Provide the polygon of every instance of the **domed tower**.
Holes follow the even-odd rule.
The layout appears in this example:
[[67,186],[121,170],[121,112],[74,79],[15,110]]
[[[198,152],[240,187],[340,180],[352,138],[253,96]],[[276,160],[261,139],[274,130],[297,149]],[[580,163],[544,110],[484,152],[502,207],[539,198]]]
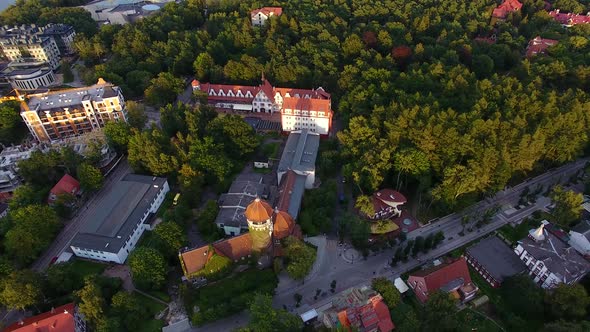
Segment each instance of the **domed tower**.
[[250,234],[252,239],[252,247],[254,251],[263,251],[270,247],[273,230],[273,221],[272,223],[273,210],[269,204],[257,197],[253,202],[249,204],[245,211],[245,216],[247,220]]

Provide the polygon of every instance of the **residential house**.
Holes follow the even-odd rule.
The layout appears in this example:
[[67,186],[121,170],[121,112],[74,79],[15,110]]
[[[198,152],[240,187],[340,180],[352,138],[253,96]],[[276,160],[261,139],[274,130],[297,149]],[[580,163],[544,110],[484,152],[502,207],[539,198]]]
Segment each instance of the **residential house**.
[[67,195],[75,198],[79,194],[80,190],[80,183],[74,178],[68,174],[65,174],[51,190],[48,199],[48,204],[53,206],[61,195]]
[[583,256],[587,259],[590,259],[590,220],[584,220],[578,224],[571,229],[569,233],[569,244],[575,249]]
[[508,14],[512,12],[519,11],[522,7],[522,3],[521,3],[517,0],[504,0],[500,5],[493,10],[492,16],[493,18],[503,20],[507,18]]
[[489,283],[494,287],[499,287],[505,278],[519,274],[526,271],[526,267],[522,261],[515,255],[514,251],[505,244],[502,240],[495,236],[491,236],[467,248],[465,252],[465,257],[468,263]]
[[570,27],[579,24],[590,24],[590,12],[584,15],[580,14],[568,13],[563,13],[558,9],[551,11],[548,14],[552,17],[559,23],[566,27]]
[[134,248],[144,231],[153,229],[151,224],[157,211],[170,189],[166,178],[148,176],[133,174],[127,174],[111,187],[110,191],[103,195],[89,212],[79,232],[75,235],[70,244],[73,253],[78,257],[122,264],[126,261],[127,257]]
[[328,328],[333,329],[352,330],[362,332],[389,332],[396,328],[391,319],[389,309],[383,300],[382,296],[378,293],[366,286],[349,289],[343,292],[333,299],[330,307],[318,313],[320,322]]
[[545,54],[548,48],[554,46],[558,44],[557,40],[541,38],[540,35],[529,41],[526,51],[526,58],[530,58],[539,54]]
[[97,130],[104,127],[108,121],[127,121],[127,114],[123,97],[120,88],[99,78],[97,84],[90,86],[28,95],[29,99],[28,103],[21,111],[21,116],[33,136],[40,142],[51,142]]
[[86,324],[81,314],[79,314],[78,309],[73,303],[70,303],[56,308],[52,308],[49,312],[19,320],[19,321],[8,326],[3,329],[4,332],[40,332],[44,331],[59,332],[87,332]]
[[453,260],[449,259],[442,263],[437,262],[437,265],[411,274],[408,279],[408,284],[413,290],[419,300],[423,303],[427,302],[430,295],[436,291],[440,291],[451,294],[454,298],[463,302],[468,302],[476,295],[478,288],[472,282],[466,261],[464,257]]
[[373,220],[380,220],[389,219],[393,217],[397,217],[401,216],[401,212],[400,207],[407,202],[407,200],[404,195],[394,190],[385,188],[373,193],[371,199],[374,211],[373,215],[368,217]]
[[519,241],[517,246],[514,250],[517,255],[525,264],[533,280],[543,288],[552,288],[561,283],[571,284],[576,282],[586,275],[590,270],[590,263],[583,258],[578,252],[551,232],[547,231],[546,226],[550,225],[545,219],[539,228],[530,230],[528,237]]
[[278,16],[282,15],[282,7],[263,7],[261,8],[255,9],[251,11],[251,21],[253,26],[257,26],[259,27],[264,26],[269,18],[274,16],[278,17]]
[[202,91],[207,94],[208,103],[221,111],[232,111],[247,112],[251,115],[256,114],[268,115],[279,114],[283,131],[290,132],[305,129],[326,136],[330,130],[333,113],[331,109],[331,96],[320,87],[312,90],[273,87],[262,75],[262,81],[260,85],[256,86],[225,85],[219,84],[202,83],[194,79],[191,84],[193,91]]

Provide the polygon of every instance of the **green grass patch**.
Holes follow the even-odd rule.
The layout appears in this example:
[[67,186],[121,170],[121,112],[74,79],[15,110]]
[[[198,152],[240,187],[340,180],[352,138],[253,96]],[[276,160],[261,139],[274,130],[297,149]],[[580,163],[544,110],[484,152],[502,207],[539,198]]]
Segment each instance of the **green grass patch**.
[[[148,312],[150,319],[144,321],[139,327],[138,331],[145,332],[153,332],[160,331],[165,324],[162,320],[155,319],[154,316],[162,311],[167,307],[165,305],[139,293],[135,292],[134,294],[142,305]],[[151,293],[155,293],[156,292],[149,292],[150,295],[158,297]]]
[[498,231],[502,236],[513,244],[527,236],[530,229],[537,227],[540,223],[540,221],[536,220],[538,218],[532,219],[527,218],[522,221],[519,225],[513,226],[509,224],[502,226]]
[[92,275],[98,275],[102,274],[107,267],[106,264],[76,259],[72,263],[72,271],[83,279],[87,276]]
[[385,221],[374,222],[370,224],[371,232],[371,234],[386,234],[394,231],[400,228],[392,221],[391,220],[387,220]]
[[493,287],[475,270],[470,266],[468,265],[470,274],[472,281],[476,284],[479,289],[477,296],[487,295],[492,303],[497,304],[501,300],[501,296],[498,289]]
[[[276,276],[271,269],[265,270],[249,270],[198,289],[196,290],[191,303],[188,303],[187,312],[192,315],[192,323],[199,326],[231,315],[246,309],[251,298],[257,293],[268,294],[272,295],[277,285],[278,281]],[[193,306],[197,306],[199,311],[193,314]]]
[[278,142],[272,142],[265,144],[260,147],[262,155],[266,156],[268,158],[277,158],[280,145],[280,143]]
[[264,174],[269,174],[273,171],[272,170],[271,168],[255,168],[253,169],[255,173]]
[[149,291],[143,291],[146,293],[156,298],[160,299],[160,300],[168,303],[171,302],[171,298],[167,292],[155,290],[151,290]]
[[458,326],[457,331],[463,331],[467,332],[472,331],[486,331],[484,332],[493,331],[503,331],[498,325],[489,319],[482,314],[468,308],[461,311],[456,314],[457,321],[459,322]]

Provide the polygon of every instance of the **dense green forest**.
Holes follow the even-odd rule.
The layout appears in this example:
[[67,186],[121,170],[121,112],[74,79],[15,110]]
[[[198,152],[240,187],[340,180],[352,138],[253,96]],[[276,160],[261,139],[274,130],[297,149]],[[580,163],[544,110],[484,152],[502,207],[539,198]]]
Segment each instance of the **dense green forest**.
[[[544,1],[525,1],[521,11],[510,14],[506,20],[491,24],[491,12],[498,3],[492,0],[458,1],[347,0],[315,1],[212,1],[190,0],[178,4],[169,2],[159,14],[125,26],[104,26],[95,35],[91,32],[80,34],[75,44],[89,68],[83,75],[88,84],[101,77],[120,85],[129,97],[145,97],[151,104],[162,105],[174,101],[175,93],[180,91],[183,78],[194,76],[203,81],[256,84],[262,71],[277,86],[322,87],[333,93],[336,116],[343,120],[346,129],[338,135],[343,147],[344,174],[365,194],[384,186],[398,187],[397,179],[401,179],[407,190],[425,193],[422,201],[445,209],[456,208],[482,195],[503,188],[513,180],[547,167],[569,161],[583,154],[588,142],[590,71],[590,25],[563,28],[546,13]],[[264,29],[251,27],[249,11],[262,5],[283,6],[283,15],[272,19]],[[526,59],[524,55],[528,41],[537,36],[559,40],[559,44],[549,50],[547,55]],[[554,4],[564,10],[587,11],[588,3],[571,0],[560,0]],[[476,37],[495,39],[494,43],[476,41]],[[10,18],[14,20],[18,13],[13,10]],[[21,12],[24,21],[30,17]]]

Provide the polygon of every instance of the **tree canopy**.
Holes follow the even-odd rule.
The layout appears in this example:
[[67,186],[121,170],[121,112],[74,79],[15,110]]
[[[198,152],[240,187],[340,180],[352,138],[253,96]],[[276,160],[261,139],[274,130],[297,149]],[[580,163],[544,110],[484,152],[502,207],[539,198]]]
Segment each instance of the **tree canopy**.
[[555,206],[551,212],[557,223],[562,226],[568,226],[580,219],[581,215],[583,199],[583,195],[570,190],[565,190],[560,186],[555,186],[550,194],[550,196],[553,201]]
[[308,245],[304,242],[292,236],[288,236],[284,241],[285,249],[285,257],[288,261],[286,270],[290,277],[296,280],[302,280],[310,271],[316,259],[316,250]]
[[394,310],[394,309],[401,301],[401,295],[398,290],[392,282],[385,278],[376,278],[372,280],[371,286],[376,292],[380,293],[390,310]]
[[263,294],[256,294],[251,300],[249,308],[250,317],[250,321],[247,327],[239,330],[244,332],[267,331],[271,332],[272,331],[280,332],[285,331],[299,331],[303,329],[303,323],[299,317],[288,312],[282,309],[277,310],[272,307],[272,300],[271,296]]
[[134,282],[137,287],[149,290],[150,289],[159,289],[163,286],[166,279],[167,269],[167,265],[163,255],[160,252],[153,248],[145,247],[137,247],[131,254],[129,258],[129,264]]

